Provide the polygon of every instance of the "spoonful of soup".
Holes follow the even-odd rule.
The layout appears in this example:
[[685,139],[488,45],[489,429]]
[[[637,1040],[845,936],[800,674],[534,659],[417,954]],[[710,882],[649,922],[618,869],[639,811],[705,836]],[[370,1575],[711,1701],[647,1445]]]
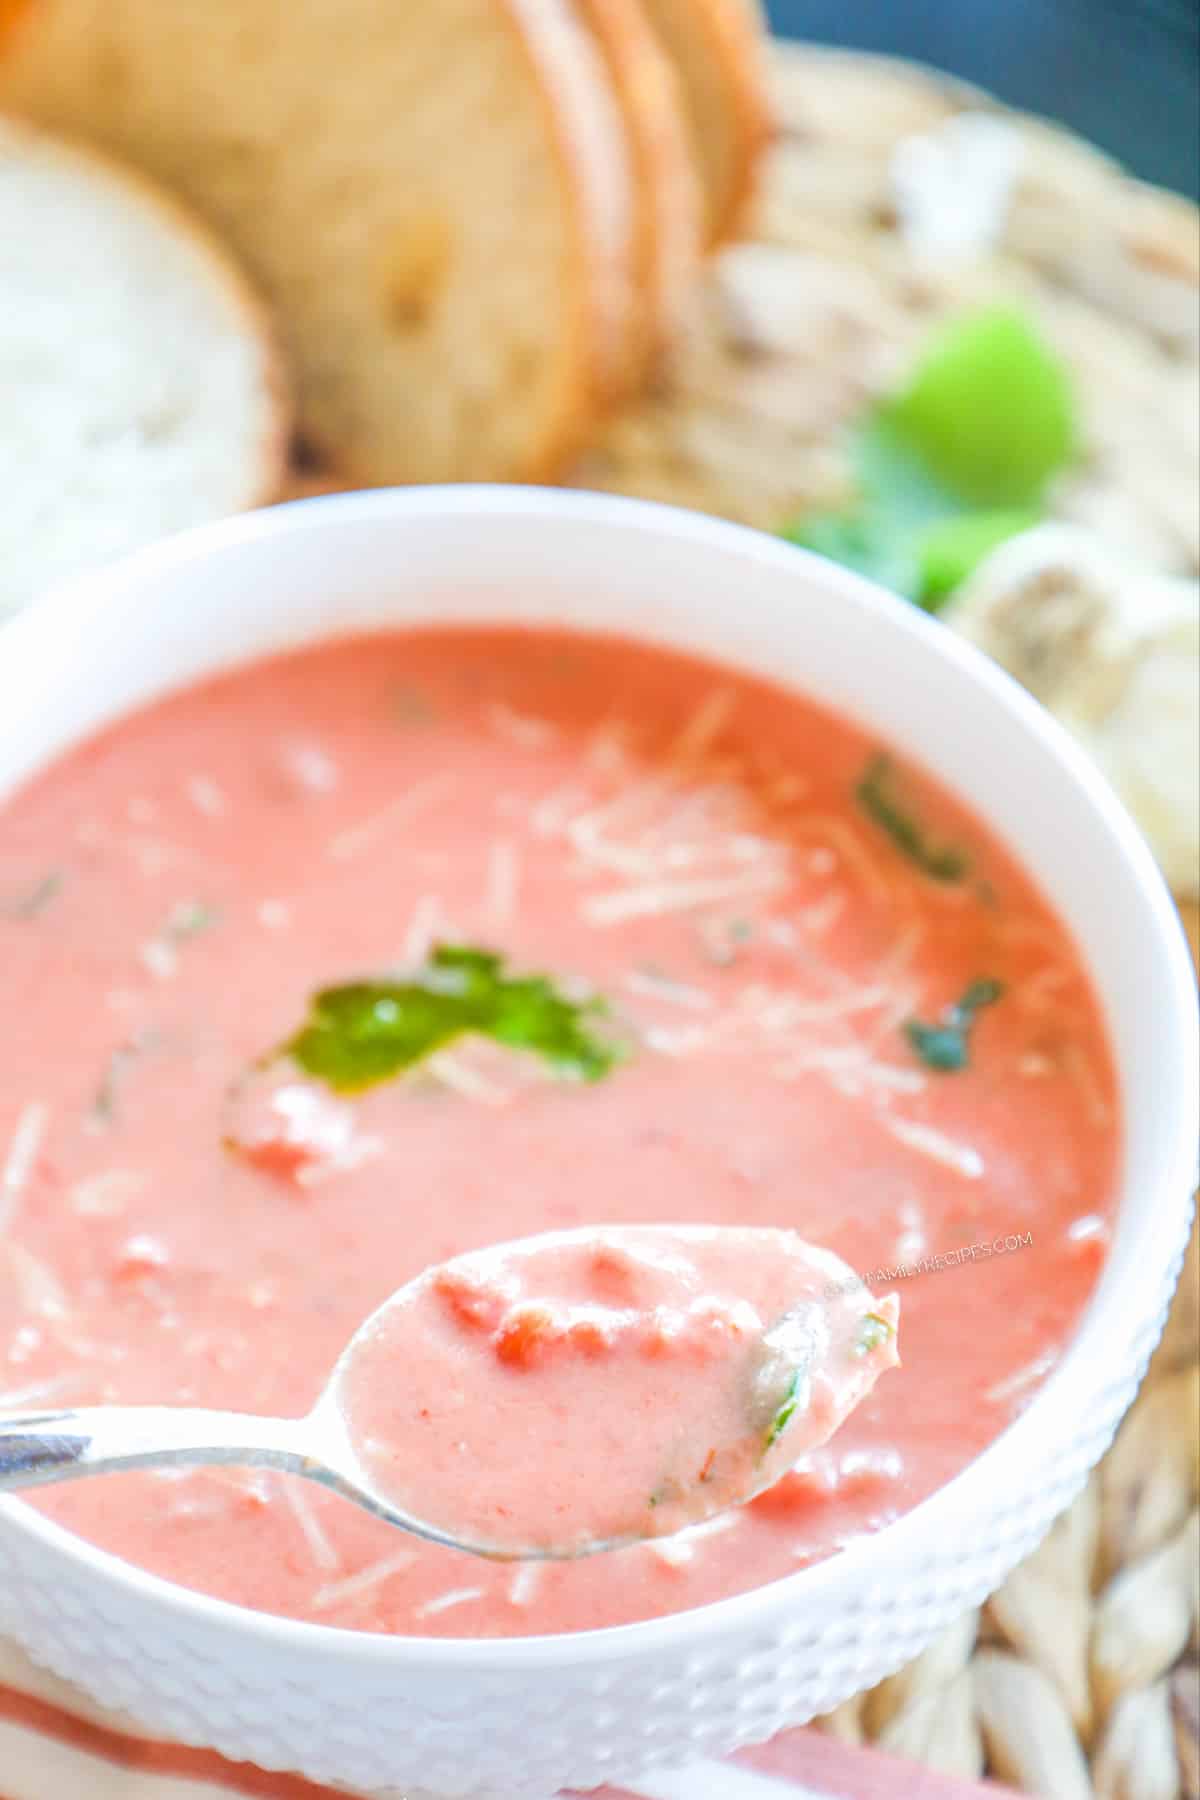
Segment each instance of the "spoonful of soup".
[[831,1436],[887,1369],[897,1364],[898,1297],[876,1299],[840,1259],[783,1229],[641,1226],[546,1233],[462,1256],[426,1271],[398,1291],[366,1321],[344,1351],[315,1409],[301,1421],[168,1407],[108,1407],[17,1415],[0,1421],[0,1490],[14,1490],[99,1473],[175,1465],[258,1465],[306,1476],[423,1538],[494,1559],[572,1558],[674,1533],[755,1497]]

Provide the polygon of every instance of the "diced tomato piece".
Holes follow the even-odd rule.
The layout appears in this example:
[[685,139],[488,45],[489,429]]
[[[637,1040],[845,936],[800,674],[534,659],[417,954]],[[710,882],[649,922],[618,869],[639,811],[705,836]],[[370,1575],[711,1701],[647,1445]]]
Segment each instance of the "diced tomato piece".
[[296,1078],[290,1070],[257,1072],[243,1083],[230,1101],[226,1140],[227,1147],[255,1168],[278,1179],[303,1186],[319,1174],[354,1165],[359,1158],[353,1109],[314,1084]]
[[433,1288],[445,1302],[453,1315],[460,1323],[475,1329],[495,1330],[500,1324],[505,1309],[512,1297],[512,1284],[494,1280],[454,1266],[447,1266],[438,1270],[432,1281]]
[[112,1279],[120,1285],[133,1285],[148,1277],[157,1273],[167,1266],[169,1257],[165,1248],[158,1240],[145,1236],[136,1236],[126,1241],[119,1252],[112,1271]]
[[304,1168],[315,1160],[312,1147],[280,1136],[264,1137],[248,1143],[240,1143],[231,1138],[230,1145],[242,1159],[261,1172],[283,1181],[295,1181]]
[[504,1319],[495,1338],[496,1353],[500,1361],[511,1366],[530,1366],[543,1355],[551,1342],[562,1337],[561,1328],[550,1308],[528,1303],[512,1309]]
[[602,1356],[612,1348],[612,1336],[597,1319],[585,1317],[575,1321],[566,1328],[565,1336],[569,1344],[591,1357]]

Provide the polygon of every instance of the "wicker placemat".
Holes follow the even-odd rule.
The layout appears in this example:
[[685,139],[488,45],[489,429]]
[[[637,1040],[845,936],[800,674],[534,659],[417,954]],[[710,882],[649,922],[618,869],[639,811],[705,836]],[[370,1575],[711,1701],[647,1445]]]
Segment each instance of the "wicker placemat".
[[[1193,574],[1200,566],[1200,375],[1200,214],[1187,202],[1136,183],[1099,153],[1052,127],[979,101],[969,91],[901,63],[777,46],[775,69],[779,133],[769,157],[753,238],[724,254],[696,300],[689,330],[663,365],[647,399],[617,419],[575,472],[577,483],[692,506],[772,530],[807,511],[830,510],[846,496],[849,471],[839,446],[841,431],[907,362],[938,321],[984,299],[1013,298],[1034,314],[1075,375],[1082,410],[1083,452],[1076,471],[1055,489],[1058,516],[1102,526],[1145,564]],[[1017,174],[998,240],[981,253],[951,259],[922,250],[898,216],[893,171],[897,145],[938,133],[951,163],[962,151],[944,136],[954,115],[984,109],[1009,126]]]
[[[995,108],[988,99],[917,68],[880,59],[776,46],[778,126],[752,240],[725,253],[698,296],[691,324],[644,401],[618,418],[573,475],[576,484],[666,500],[774,530],[806,510],[827,510],[848,493],[839,431],[883,388],[936,321],[981,299],[1012,295],[1032,310],[1074,371],[1083,409],[1084,459],[1053,499],[1058,516],[1102,526],[1146,564],[1193,575],[1200,567],[1200,215],[1186,202],[1140,186],[1100,154],[1054,127]],[[993,1773],[1046,1800],[1200,1800],[1200,1482],[1200,1271],[1195,1238],[1169,1326],[1146,1383],[1113,1448],[1069,1513],[983,1609],[967,1616],[908,1668],[820,1723],[835,1736],[883,1745],[952,1774]],[[1000,238],[986,251],[948,265],[915,248],[897,213],[891,172],[898,142],[939,131],[962,112],[987,111],[1012,126],[1021,160]],[[295,493],[329,488],[321,473],[296,478]],[[1184,910],[1196,949],[1197,910]]]

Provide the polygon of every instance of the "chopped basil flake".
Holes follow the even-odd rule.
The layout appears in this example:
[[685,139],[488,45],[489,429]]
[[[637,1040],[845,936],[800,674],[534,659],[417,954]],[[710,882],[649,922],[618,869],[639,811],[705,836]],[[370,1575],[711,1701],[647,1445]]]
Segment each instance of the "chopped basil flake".
[[130,1041],[117,1047],[111,1054],[97,1084],[88,1115],[89,1127],[95,1130],[111,1126],[115,1122],[119,1109],[120,1094],[128,1071],[142,1054],[158,1048],[159,1040],[156,1032],[141,1032]]
[[920,822],[895,794],[892,759],[885,753],[879,753],[871,760],[856,789],[856,798],[861,808],[887,835],[901,852],[932,880],[947,884],[961,881],[969,869],[969,857],[958,847],[931,842]]
[[501,956],[474,947],[443,945],[434,949],[425,967],[411,981],[360,982],[322,990],[311,1001],[308,1022],[281,1049],[306,1071],[339,1091],[357,1091],[399,1075],[460,1036],[471,1033],[487,1036],[504,1046],[539,1054],[562,1075],[589,1082],[605,1077],[619,1058],[619,1047],[592,1028],[606,1014],[602,1000],[568,1000],[547,977],[507,977]]
[[894,1334],[894,1329],[888,1321],[878,1314],[868,1313],[865,1317],[855,1346],[857,1354],[865,1356],[890,1341]]
[[200,902],[184,902],[174,908],[168,919],[163,935],[172,942],[179,942],[200,934],[212,928],[219,920],[219,911]]
[[792,1375],[784,1398],[773,1418],[767,1432],[764,1445],[764,1451],[771,1449],[787,1427],[798,1408],[807,1371],[798,1368]]
[[933,1026],[914,1019],[905,1024],[904,1033],[910,1045],[926,1066],[937,1072],[957,1072],[969,1066],[969,1034],[978,1011],[998,1001],[1004,993],[1003,984],[991,977],[972,982],[957,1003],[945,1010],[940,1021]]
[[37,917],[53,900],[62,888],[64,877],[60,870],[51,870],[28,891],[0,909],[5,915],[14,919],[27,920]]
[[97,1125],[110,1125],[116,1116],[118,1082],[127,1062],[129,1052],[119,1049],[112,1054],[96,1088],[89,1114],[90,1119]]

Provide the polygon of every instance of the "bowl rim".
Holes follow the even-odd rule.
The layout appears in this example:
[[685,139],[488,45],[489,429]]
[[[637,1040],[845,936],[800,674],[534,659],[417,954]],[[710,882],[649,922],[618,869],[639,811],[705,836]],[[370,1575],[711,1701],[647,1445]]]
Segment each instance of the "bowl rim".
[[[1171,1018],[1160,1019],[1164,1064],[1176,1070],[1177,1101],[1162,1131],[1173,1139],[1161,1204],[1179,1208],[1171,1253],[1153,1272],[1156,1293],[1181,1261],[1191,1215],[1200,1119],[1200,1017],[1193,1003],[1194,967],[1175,903],[1142,835],[1091,760],[1065,729],[1005,671],[929,615],[845,568],[748,527],[661,503],[575,490],[462,484],[338,493],[299,499],[182,532],[70,581],[3,626],[6,673],[45,643],[71,643],[73,622],[87,620],[123,590],[139,591],[137,606],[148,604],[148,589],[207,556],[326,525],[440,516],[480,522],[499,515],[533,520],[548,516],[679,539],[801,576],[838,604],[916,640],[944,678],[983,688],[1064,772],[1126,866],[1139,896],[1141,933],[1152,935],[1173,995]],[[868,1593],[887,1565],[919,1553],[932,1537],[965,1539],[979,1510],[973,1503],[1015,1452],[1029,1469],[1055,1426],[1078,1422],[1077,1389],[1094,1385],[1093,1356],[1112,1360],[1117,1293],[1100,1309],[1094,1291],[1074,1337],[1027,1407],[957,1474],[891,1523],[831,1557],[758,1586],[683,1611],[621,1625],[507,1638],[426,1637],[362,1632],[265,1613],[182,1586],[99,1549],[12,1496],[0,1496],[0,1523],[28,1534],[108,1587],[204,1629],[302,1657],[332,1655],[368,1670],[454,1669],[484,1675],[630,1661],[685,1642],[690,1654],[770,1613],[795,1617],[807,1601],[819,1617],[824,1597],[839,1588],[851,1557],[857,1586]],[[1140,1312],[1116,1339],[1128,1347],[1148,1322]],[[317,644],[347,634],[334,628],[307,640]],[[1151,1285],[1140,1271],[1144,1299]]]

